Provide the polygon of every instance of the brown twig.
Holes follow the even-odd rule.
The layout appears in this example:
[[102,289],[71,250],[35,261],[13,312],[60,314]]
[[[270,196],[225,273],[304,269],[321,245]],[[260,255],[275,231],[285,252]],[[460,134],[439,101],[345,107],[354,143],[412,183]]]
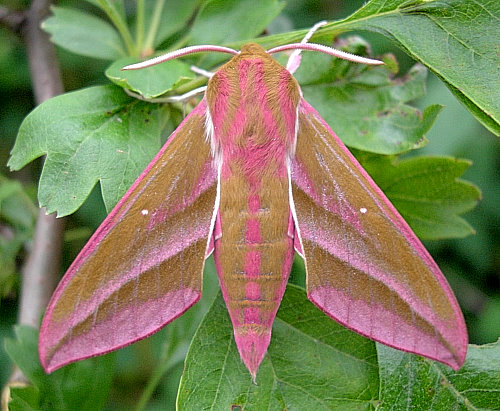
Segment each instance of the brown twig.
[[[18,323],[38,327],[41,315],[47,304],[57,282],[59,275],[64,219],[55,219],[55,215],[47,215],[45,209],[41,208],[38,216],[32,248],[22,269],[22,286],[18,319]],[[33,0],[30,7],[23,15],[20,25],[20,32],[25,41],[30,69],[33,90],[36,104],[40,104],[44,101],[63,92],[63,88],[60,71],[55,48],[47,36],[40,28],[41,21],[49,14],[50,0]],[[10,382],[23,382],[24,378],[17,368],[12,374]]]
[[1,25],[16,33],[19,33],[21,27],[24,21],[25,17],[25,13],[17,11],[11,10],[3,6],[0,6],[0,25]]
[[26,15],[26,24],[24,24],[22,31],[26,44],[31,75],[36,104],[40,104],[44,101],[56,95],[63,93],[63,88],[60,71],[55,48],[49,39],[48,35],[40,29],[41,22],[49,15],[50,0],[33,0],[30,7]]

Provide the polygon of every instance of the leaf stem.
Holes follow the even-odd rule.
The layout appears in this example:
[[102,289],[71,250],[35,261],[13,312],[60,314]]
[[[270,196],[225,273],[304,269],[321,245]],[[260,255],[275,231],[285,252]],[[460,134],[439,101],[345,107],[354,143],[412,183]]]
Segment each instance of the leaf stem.
[[193,90],[206,84],[207,82],[207,78],[202,76],[199,76],[180,86],[175,89],[175,95],[181,95]]
[[174,43],[175,44],[170,45],[168,49],[171,50],[176,50],[182,48],[187,45],[189,41],[189,37],[188,35],[184,35],[184,36]]
[[158,385],[165,372],[169,369],[172,364],[171,357],[177,346],[177,344],[172,342],[172,340],[176,341],[177,340],[171,337],[171,333],[169,330],[169,337],[164,344],[164,349],[163,349],[156,368],[154,370],[134,409],[134,411],[143,411],[145,408],[154,391]]
[[148,55],[152,53],[154,49],[154,43],[158,29],[165,1],[166,0],[157,0],[155,6],[152,17],[151,23],[144,45],[141,50],[141,55]]
[[145,18],[145,5],[144,0],[137,0],[136,23],[136,43],[138,50],[142,50],[144,40]]
[[124,42],[127,49],[128,54],[133,56],[137,56],[137,47],[132,37],[128,27],[125,21],[112,4],[107,0],[97,0],[100,6],[112,22],[119,32]]

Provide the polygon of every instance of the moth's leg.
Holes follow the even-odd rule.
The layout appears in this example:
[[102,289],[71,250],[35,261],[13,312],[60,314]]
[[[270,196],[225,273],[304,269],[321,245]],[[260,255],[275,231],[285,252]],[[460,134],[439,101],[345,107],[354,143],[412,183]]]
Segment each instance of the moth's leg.
[[[203,86],[192,90],[182,95],[176,96],[167,97],[167,102],[180,102],[185,103],[193,97],[197,95],[202,94],[206,91],[207,86]],[[195,73],[205,77],[210,78],[214,75],[214,73],[203,69],[193,65],[189,68]]]
[[168,97],[167,96],[168,102],[186,102],[196,95],[203,94],[208,86],[203,86],[198,88],[197,88],[178,96],[174,96]]
[[193,65],[190,68],[190,70],[197,74],[198,74],[205,77],[210,78],[214,75],[214,73],[203,69]]
[[145,101],[152,103],[185,103],[193,97],[200,94],[204,93],[206,89],[206,85],[201,87],[197,88],[190,91],[181,95],[156,98],[146,98],[138,94],[127,89],[123,90],[130,96],[140,100]]
[[[302,50],[298,49],[293,51],[288,60],[286,68],[292,75],[300,65],[301,57]],[[308,43],[313,34],[321,27],[327,24],[327,21],[320,21],[313,26],[308,32],[302,40],[301,43],[302,44]]]

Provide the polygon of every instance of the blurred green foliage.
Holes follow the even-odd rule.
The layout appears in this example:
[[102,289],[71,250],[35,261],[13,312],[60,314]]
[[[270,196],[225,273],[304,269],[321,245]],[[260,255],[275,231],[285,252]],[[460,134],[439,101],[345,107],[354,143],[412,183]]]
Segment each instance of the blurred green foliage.
[[[427,94],[412,102],[422,110],[433,104],[440,104],[444,106],[434,125],[426,134],[429,144],[416,153],[408,153],[408,157],[421,153],[451,156],[472,160],[473,164],[462,177],[481,187],[483,198],[479,205],[465,216],[476,231],[475,235],[462,239],[444,240],[425,243],[448,279],[457,296],[465,315],[471,343],[482,344],[495,341],[500,334],[500,199],[500,144],[497,138],[484,128],[457,100],[437,77],[430,75],[427,81]],[[37,161],[14,173],[7,169],[6,164],[20,125],[25,116],[34,108],[24,45],[17,35],[0,26],[0,176],[0,193],[9,191],[11,204],[0,204],[0,236],[12,235],[14,245],[19,257],[14,267],[0,267],[0,279],[9,276],[11,283],[0,283],[0,324],[0,386],[4,385],[9,375],[11,364],[5,354],[2,340],[14,337],[13,325],[15,321],[19,288],[18,274],[24,250],[29,249],[29,235],[33,227],[34,197],[32,187],[38,183],[41,161]],[[203,301],[170,326],[151,337],[118,352],[116,359],[117,370],[107,404],[107,409],[130,409],[147,389],[153,390],[147,410],[173,409],[185,354],[192,336],[203,314],[211,303],[218,287],[213,266],[210,262],[205,277]],[[334,20],[342,18],[357,10],[364,2],[356,0],[347,2],[337,1],[289,0],[279,16],[268,25],[267,33],[272,34],[308,27],[320,20]],[[65,237],[64,262],[61,272],[66,269],[88,238],[106,214],[98,186],[96,187],[82,207],[69,218]],[[109,82],[104,75],[108,62],[78,55],[58,49],[66,91]],[[406,73],[414,63],[408,56],[379,34],[361,32],[362,36],[371,44],[374,55],[391,51],[396,55],[402,73]],[[57,4],[89,11],[103,18],[103,14],[88,2],[68,0]],[[9,0],[4,2],[5,7],[23,10],[29,1]],[[173,41],[179,38],[178,32],[167,31],[163,34]],[[126,2],[125,14],[131,15],[134,11],[132,2]],[[169,357],[162,364],[163,370],[157,368],[158,358]],[[8,213],[14,203],[18,214]],[[164,132],[165,137],[173,129],[171,125]],[[150,382],[159,378],[159,383],[156,387]],[[237,22],[231,21],[226,24],[237,26]]]

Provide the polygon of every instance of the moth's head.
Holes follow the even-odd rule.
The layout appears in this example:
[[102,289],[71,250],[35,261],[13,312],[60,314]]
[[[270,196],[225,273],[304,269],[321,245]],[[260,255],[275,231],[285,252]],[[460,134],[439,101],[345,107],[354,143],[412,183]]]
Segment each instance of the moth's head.
[[268,55],[267,51],[261,46],[255,43],[248,43],[244,45],[243,45],[239,53],[241,55]]
[[243,45],[239,53],[217,70],[211,78],[211,81],[220,72],[224,71],[226,75],[237,75],[240,69],[244,71],[251,70],[251,67],[258,70],[262,70],[266,72],[275,71],[281,71],[280,68],[283,68],[263,47],[255,43],[248,43]]

